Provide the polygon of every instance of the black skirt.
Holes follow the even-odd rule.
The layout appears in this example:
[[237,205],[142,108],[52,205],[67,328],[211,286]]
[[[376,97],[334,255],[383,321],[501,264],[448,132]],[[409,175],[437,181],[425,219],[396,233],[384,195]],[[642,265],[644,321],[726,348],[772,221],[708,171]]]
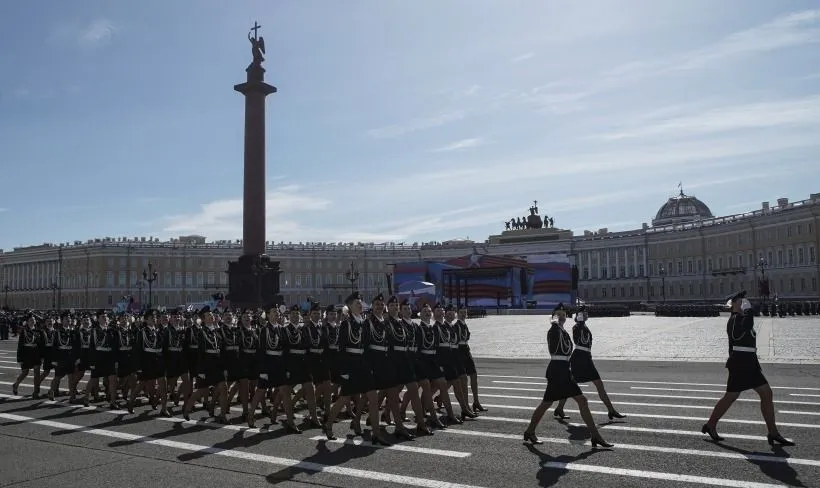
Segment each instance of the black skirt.
[[396,385],[405,385],[416,381],[416,373],[413,358],[408,353],[400,351],[395,351],[391,353],[390,359],[390,363],[394,366]]
[[742,392],[750,389],[754,389],[769,383],[764,375],[756,354],[744,353],[749,355],[749,358],[734,356],[730,357],[726,364],[728,371],[728,377],[726,389],[727,392]]
[[459,347],[459,356],[461,357],[461,361],[464,367],[465,374],[470,375],[477,374],[475,363],[470,350],[468,346],[463,346],[463,345]]
[[432,381],[439,379],[444,378],[443,368],[439,365],[437,355],[420,354],[417,359],[416,365],[417,369],[417,379],[426,379]]
[[259,366],[257,389],[266,390],[272,388],[277,388],[287,384],[287,377],[284,356],[279,356],[265,355]]
[[453,350],[449,348],[439,348],[437,352],[437,362],[443,374],[444,379],[449,382],[455,380],[460,376],[456,367],[455,360],[455,350]]
[[103,355],[98,353],[92,360],[90,367],[90,374],[91,378],[106,378],[110,376],[117,376],[117,371],[114,356],[110,354]]
[[570,360],[571,373],[577,383],[586,383],[598,380],[600,380],[600,376],[596,368],[592,359],[591,353],[575,349],[572,354]]
[[226,380],[225,372],[222,368],[221,361],[211,361],[205,360],[200,367],[200,370],[196,377],[195,388],[200,389],[208,388],[216,386]]
[[135,372],[133,361],[130,353],[125,355],[121,355],[118,359],[116,365],[117,376],[120,378],[125,378],[129,376]]
[[330,380],[330,371],[326,363],[326,358],[324,354],[319,354],[313,353],[307,355],[308,368],[312,379],[315,384],[320,384],[326,381]]
[[570,369],[570,363],[567,361],[561,361],[551,360],[548,365],[546,372],[547,386],[544,393],[543,402],[552,402],[568,398],[582,395],[580,388],[574,379]]
[[287,372],[287,380],[286,384],[290,386],[294,386],[312,382],[310,371],[306,359],[306,354],[293,354],[292,352],[288,352],[285,357],[285,360]]
[[341,388],[340,395],[344,397],[359,394],[364,394],[372,390],[373,381],[371,369],[362,355],[354,354],[343,354],[344,371],[341,375]]
[[166,377],[171,378],[179,377],[188,372],[188,367],[185,359],[185,355],[180,351],[169,351],[165,357],[165,371]]
[[166,377],[165,376],[165,370],[162,356],[155,354],[146,354],[141,358],[140,370],[138,373],[138,377],[139,381],[151,381]]
[[389,360],[387,353],[378,351],[366,357],[367,361],[372,373],[372,381],[371,390],[386,390],[398,385],[399,383],[396,377],[396,371],[395,367]]

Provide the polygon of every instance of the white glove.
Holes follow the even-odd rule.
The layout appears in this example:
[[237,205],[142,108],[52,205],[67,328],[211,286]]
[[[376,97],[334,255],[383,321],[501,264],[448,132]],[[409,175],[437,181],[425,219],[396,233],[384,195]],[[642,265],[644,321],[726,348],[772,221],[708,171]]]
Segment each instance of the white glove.
[[741,303],[741,309],[744,313],[745,312],[752,309],[752,305],[749,300],[744,298]]

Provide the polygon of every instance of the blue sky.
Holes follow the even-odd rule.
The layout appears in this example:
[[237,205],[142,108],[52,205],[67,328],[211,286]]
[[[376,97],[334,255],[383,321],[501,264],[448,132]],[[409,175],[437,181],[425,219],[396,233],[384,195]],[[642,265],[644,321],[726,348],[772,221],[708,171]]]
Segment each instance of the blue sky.
[[685,191],[704,200],[717,215],[747,211],[783,195],[797,201],[820,189],[820,8],[812,1],[759,0],[663,2],[655,1],[422,0],[413,2],[357,1],[54,1],[6,2],[0,9],[0,236],[0,248],[108,236],[175,236],[196,233],[212,239],[241,238],[243,99],[231,87],[242,80],[251,55],[246,31],[258,19],[267,45],[267,80],[280,89],[267,103],[268,238],[277,241],[422,241],[468,238],[479,240],[499,231],[508,217],[525,215],[534,198],[559,227],[576,230],[636,228],[649,221],[681,180]]

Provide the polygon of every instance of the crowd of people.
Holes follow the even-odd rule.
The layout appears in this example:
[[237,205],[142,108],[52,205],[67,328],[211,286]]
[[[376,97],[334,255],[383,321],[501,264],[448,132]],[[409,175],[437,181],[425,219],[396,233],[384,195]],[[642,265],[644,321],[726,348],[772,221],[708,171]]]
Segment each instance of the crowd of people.
[[[378,426],[382,422],[395,425],[394,435],[400,439],[432,434],[431,428],[446,428],[445,422],[459,424],[485,410],[479,401],[476,368],[469,349],[470,332],[466,323],[467,309],[437,304],[420,309],[418,322],[414,321],[409,301],[379,294],[373,298],[370,313],[365,317],[361,293],[353,292],[341,310],[314,302],[305,314],[299,307],[274,306],[267,311],[215,312],[207,308],[194,313],[148,311],[142,316],[102,311],[89,315],[63,312],[56,316],[28,312],[19,331],[17,358],[21,371],[12,388],[15,396],[22,381],[33,371],[34,381],[33,398],[39,398],[44,379],[54,371],[46,396],[52,399],[59,394],[62,379],[67,378],[69,400],[88,404],[106,401],[111,409],[121,408],[120,402],[133,414],[138,395],[145,393],[152,407],[168,417],[179,404],[186,420],[199,402],[218,421],[227,423],[231,404],[238,394],[244,420],[253,428],[257,406],[275,422],[280,408],[286,414],[285,429],[301,432],[294,419],[294,403],[304,403],[307,409],[306,424],[323,429],[328,438],[334,438],[333,423],[343,414],[353,419],[349,427],[359,436],[362,432],[360,418],[367,411],[367,425]],[[416,425],[414,434],[405,427],[407,408],[412,408]],[[389,444],[379,429],[372,429],[371,440],[377,444]],[[90,378],[81,397],[77,386],[88,371]],[[451,389],[461,411],[455,412],[450,397]],[[443,408],[447,415],[439,419],[437,408]],[[469,402],[468,387],[472,388],[473,402]]]

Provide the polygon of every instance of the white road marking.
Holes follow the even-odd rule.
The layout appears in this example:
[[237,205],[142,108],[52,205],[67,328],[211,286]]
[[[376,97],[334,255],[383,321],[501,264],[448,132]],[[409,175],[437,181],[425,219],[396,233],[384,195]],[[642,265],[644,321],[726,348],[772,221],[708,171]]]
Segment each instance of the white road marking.
[[381,472],[327,465],[243,451],[226,450],[215,447],[148,437],[104,429],[90,429],[86,426],[38,419],[14,414],[0,413],[0,418],[69,431],[75,431],[79,433],[161,446],[185,451],[211,454],[246,461],[253,461],[271,465],[295,468],[313,472],[321,472],[361,479],[371,483],[377,481],[429,488],[478,488],[476,486]]
[[313,441],[322,441],[330,443],[361,446],[362,445],[369,447],[391,450],[410,452],[443,456],[457,458],[465,458],[471,456],[472,453],[447,450],[414,447],[409,445],[397,444],[388,447],[382,446],[374,446],[370,444],[365,444],[364,439],[355,439],[347,438],[343,439],[329,440],[324,436],[314,436],[309,439]]
[[[679,399],[688,400],[702,400],[715,401],[720,400],[720,397],[707,397],[684,395],[671,395],[649,394],[634,393],[614,392],[608,392],[609,397],[618,396],[649,398]],[[519,399],[532,400],[536,400],[540,401],[543,397],[504,395],[482,394],[481,397]],[[778,399],[774,403],[783,404],[801,405],[814,406],[820,406],[820,402],[811,402],[784,400]],[[740,398],[735,401],[742,402],[748,402],[759,403],[760,399],[750,398]]]
[[809,397],[820,398],[820,394],[790,394],[790,396],[805,397]]
[[[716,451],[697,449],[687,449],[658,446],[618,443],[614,447],[619,450],[623,449],[704,457],[731,459],[738,459],[756,462],[762,462],[781,463],[799,465],[820,466],[820,460],[803,459],[765,454],[744,454],[732,452]],[[476,431],[452,428],[440,431],[440,433],[514,440],[523,440],[522,435]],[[538,437],[542,442],[553,444],[565,444],[583,446],[591,446],[591,442],[585,440],[583,441],[571,440],[563,438],[548,438]],[[762,440],[766,437],[755,437],[755,440]],[[694,434],[703,436],[698,432]],[[745,438],[754,436],[741,436]]]
[[[693,417],[657,414],[647,414],[620,412],[628,417],[649,418],[676,420],[688,420],[700,422],[706,422],[705,417]],[[529,423],[529,419],[498,417],[487,416],[481,415],[481,419],[512,423],[521,423],[525,424]],[[765,425],[765,421],[760,421],[736,419],[724,419],[719,420],[722,423],[731,423],[757,425]],[[782,422],[778,422],[778,426],[783,426],[799,428],[805,428],[820,429],[820,424],[786,423]],[[594,415],[607,415],[607,412],[597,411],[590,411]],[[578,410],[565,409],[565,412],[579,413]]]
[[647,479],[671,481],[687,483],[739,488],[779,488],[784,485],[779,484],[761,483],[737,480],[658,472],[618,468],[602,466],[572,463],[550,462],[544,462],[541,467],[552,469],[595,473]]
[[820,416],[820,412],[815,412],[797,411],[783,410],[779,410],[778,413],[783,414],[805,415]]
[[639,387],[631,386],[630,389],[633,390],[641,390],[664,391],[677,391],[681,392],[702,393],[723,393],[726,391],[720,390],[715,390],[693,389],[670,388],[656,387]]
[[[726,384],[704,383],[674,382],[658,381],[619,380],[604,379],[603,383],[627,383],[653,385],[668,385],[691,386],[720,387],[725,388]],[[480,377],[497,378],[528,379],[540,380],[540,382],[499,381],[493,381],[498,383],[519,384],[531,384],[545,386],[546,384],[544,377],[519,376],[497,375],[479,375]],[[820,391],[820,388],[808,387],[796,387],[772,386],[773,389]]]

